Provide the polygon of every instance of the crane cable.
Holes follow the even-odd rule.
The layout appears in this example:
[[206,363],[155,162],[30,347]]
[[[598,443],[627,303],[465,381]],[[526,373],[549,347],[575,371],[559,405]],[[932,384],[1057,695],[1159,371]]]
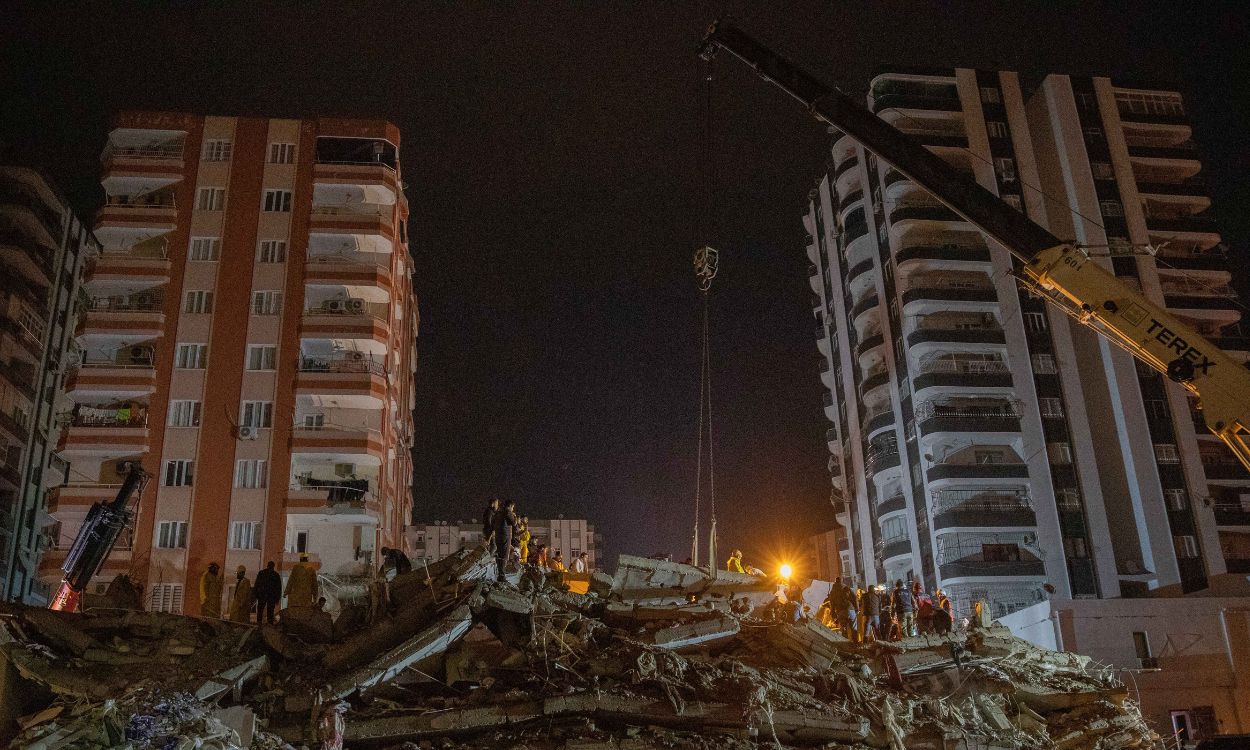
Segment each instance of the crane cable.
[[710,350],[709,302],[711,283],[718,270],[718,253],[707,242],[712,220],[715,181],[711,155],[712,129],[712,61],[705,62],[702,152],[704,179],[704,207],[701,225],[702,245],[694,254],[693,263],[698,284],[702,296],[701,361],[696,473],[691,559],[692,564],[698,566],[700,538],[699,528],[703,483],[704,436],[707,436],[707,478],[710,521],[707,564],[711,569],[716,566],[716,531]]

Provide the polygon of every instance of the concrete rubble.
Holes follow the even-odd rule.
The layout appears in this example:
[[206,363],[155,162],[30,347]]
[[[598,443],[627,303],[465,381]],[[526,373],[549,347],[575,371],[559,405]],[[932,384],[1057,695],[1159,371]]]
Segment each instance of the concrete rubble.
[[1080,656],[1046,651],[1014,638],[1000,626],[886,643],[855,644],[814,621],[779,622],[769,605],[775,581],[626,556],[614,576],[594,575],[587,595],[569,593],[557,577],[526,570],[496,584],[486,551],[473,549],[399,577],[367,612],[341,613],[362,623],[348,630],[311,627],[302,613],[291,613],[285,626],[256,626],[175,615],[111,609],[71,614],[0,604],[0,744],[45,750],[101,748],[548,748],[611,750],[671,747],[738,748],[742,747],[1087,749],[1156,747],[1157,740],[1116,675]]

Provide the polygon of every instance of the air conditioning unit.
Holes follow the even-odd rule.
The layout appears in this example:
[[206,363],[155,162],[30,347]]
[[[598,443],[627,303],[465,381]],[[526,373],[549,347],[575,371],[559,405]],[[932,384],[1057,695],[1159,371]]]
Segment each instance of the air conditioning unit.
[[365,309],[365,303],[363,299],[355,298],[351,298],[346,301],[346,308],[349,313],[363,313]]
[[257,428],[249,425],[242,425],[237,428],[237,437],[241,440],[253,440],[257,439],[259,434]]
[[324,303],[324,307],[327,312],[334,313],[342,313],[346,311],[346,300],[330,300]]

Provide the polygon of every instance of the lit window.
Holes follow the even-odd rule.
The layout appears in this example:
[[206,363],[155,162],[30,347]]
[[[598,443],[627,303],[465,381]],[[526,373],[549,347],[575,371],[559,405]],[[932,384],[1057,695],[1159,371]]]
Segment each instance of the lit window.
[[286,241],[272,240],[260,242],[260,250],[259,254],[261,263],[283,263],[286,261],[287,245]]
[[292,195],[291,191],[285,190],[266,190],[264,194],[263,205],[264,212],[291,212]]
[[1199,557],[1199,550],[1197,541],[1195,536],[1191,535],[1181,535],[1173,537],[1176,554],[1178,558],[1185,559],[1191,559]]
[[1007,157],[996,157],[994,160],[995,171],[1003,182],[1011,182],[1016,180],[1017,175],[1015,162],[1013,158]]
[[1072,454],[1070,445],[1065,442],[1054,442],[1047,444],[1047,452],[1050,464],[1065,465],[1072,463]]
[[191,239],[189,255],[189,259],[193,261],[218,261],[221,241],[219,238],[211,237],[196,237]]
[[200,187],[197,193],[196,206],[196,210],[219,211],[224,209],[224,203],[225,189],[218,187]]
[[1058,418],[1064,416],[1064,412],[1061,398],[1049,397],[1043,397],[1039,399],[1039,406],[1042,417],[1049,418]]
[[229,161],[231,157],[232,145],[231,140],[213,139],[205,141],[203,152],[203,160],[216,162],[225,161]]
[[1047,330],[1047,323],[1045,313],[1033,311],[1023,313],[1023,320],[1026,330],[1031,333],[1040,333]]
[[986,124],[989,137],[993,139],[1005,139],[1009,137],[1009,131],[1006,123],[1001,121],[988,121]]
[[1175,444],[1153,444],[1156,462],[1162,464],[1176,464],[1180,463],[1179,453]]
[[1182,511],[1188,509],[1188,499],[1186,490],[1174,488],[1164,488],[1163,493],[1166,506],[1168,510],[1177,511]]

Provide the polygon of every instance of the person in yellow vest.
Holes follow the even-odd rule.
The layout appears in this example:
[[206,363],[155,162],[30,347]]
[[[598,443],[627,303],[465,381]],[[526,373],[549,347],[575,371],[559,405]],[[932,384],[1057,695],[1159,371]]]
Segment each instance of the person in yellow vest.
[[528,517],[522,517],[520,528],[518,535],[520,565],[527,565],[529,550],[528,545],[532,537],[531,533],[528,526]]
[[223,586],[223,581],[219,571],[218,563],[212,562],[201,576],[199,586],[200,615],[204,617],[221,618],[221,605]]
[[557,572],[566,572],[566,567],[563,561],[561,552],[557,551],[550,562],[550,570]]
[[251,583],[247,577],[247,571],[245,566],[239,565],[236,571],[236,582],[230,607],[230,621],[245,623],[249,623],[254,601]]
[[742,553],[740,549],[735,549],[726,563],[726,570],[729,572],[744,573],[746,572],[742,563]]
[[318,584],[316,571],[309,559],[308,553],[300,553],[299,562],[291,569],[285,592],[288,602],[288,607],[311,607],[317,598],[318,592]]

